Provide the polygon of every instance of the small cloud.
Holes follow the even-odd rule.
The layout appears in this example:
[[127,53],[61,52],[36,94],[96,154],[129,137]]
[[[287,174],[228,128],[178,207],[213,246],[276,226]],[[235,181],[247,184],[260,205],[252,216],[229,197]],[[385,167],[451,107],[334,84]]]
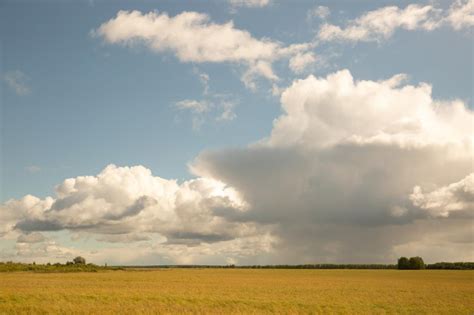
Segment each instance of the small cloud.
[[47,239],[41,233],[37,232],[32,232],[34,233],[24,234],[20,235],[17,239],[17,242],[20,243],[39,243],[44,241]]
[[215,119],[218,121],[230,121],[236,118],[236,115],[234,111],[234,108],[236,104],[235,102],[225,101],[221,103],[222,113]]
[[193,67],[193,73],[197,75],[203,87],[202,98],[201,100],[191,99],[187,99],[179,101],[174,104],[174,107],[182,111],[188,111],[191,113],[192,127],[195,131],[200,130],[202,126],[210,116],[214,116],[215,121],[220,122],[235,120],[236,116],[234,109],[238,102],[233,99],[230,95],[210,92],[210,87],[209,82],[210,78],[208,74],[200,71],[197,67]]
[[270,4],[272,2],[269,0],[229,0],[230,4],[234,7],[240,7],[255,8],[259,8],[264,7]]
[[206,101],[202,101],[186,99],[176,103],[175,105],[178,109],[185,110],[191,110],[192,112],[199,113],[207,112],[209,110],[210,106]]
[[35,165],[31,165],[26,167],[25,166],[25,170],[29,172],[30,173],[36,173],[42,170],[41,169],[39,166]]
[[314,18],[318,18],[322,20],[325,20],[330,14],[330,10],[328,7],[324,6],[318,6],[313,8],[308,11],[307,16],[308,21],[312,20]]
[[29,77],[22,72],[18,70],[14,70],[16,71],[10,71],[4,74],[3,78],[9,88],[16,93],[16,94],[21,96],[26,95],[30,93],[30,89],[28,86]]
[[236,115],[234,109],[237,103],[236,101],[227,99],[221,95],[216,94],[210,96],[210,98],[206,100],[186,100],[180,101],[175,104],[175,107],[181,110],[186,110],[191,112],[192,116],[192,122],[193,130],[199,130],[210,115],[215,116],[215,120],[219,122],[230,121],[236,118]]
[[395,206],[390,209],[390,215],[397,218],[402,217],[408,213],[408,210],[406,208],[398,206]]
[[210,78],[208,74],[200,71],[197,67],[194,67],[193,69],[193,73],[198,76],[199,80],[203,86],[203,94],[206,95],[209,93],[209,82]]
[[291,58],[289,62],[289,68],[295,73],[301,73],[305,71],[305,69],[311,68],[309,67],[316,62],[316,58],[314,54],[311,52],[310,52],[302,54],[298,54]]
[[277,96],[279,97],[284,89],[279,87],[277,84],[273,84],[272,87],[271,92],[273,96]]

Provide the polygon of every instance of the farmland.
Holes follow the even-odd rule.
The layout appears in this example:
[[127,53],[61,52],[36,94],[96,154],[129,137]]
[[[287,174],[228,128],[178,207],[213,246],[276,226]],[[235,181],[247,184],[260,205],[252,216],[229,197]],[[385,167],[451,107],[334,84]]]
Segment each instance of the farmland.
[[474,271],[431,270],[413,271],[387,270],[321,270],[261,269],[167,269],[101,271],[92,273],[53,273],[9,272],[0,274],[0,314],[33,313],[65,313],[78,314],[99,313],[103,314],[126,313],[207,313],[245,314],[260,313],[336,313],[359,314],[376,313],[472,314],[474,310]]

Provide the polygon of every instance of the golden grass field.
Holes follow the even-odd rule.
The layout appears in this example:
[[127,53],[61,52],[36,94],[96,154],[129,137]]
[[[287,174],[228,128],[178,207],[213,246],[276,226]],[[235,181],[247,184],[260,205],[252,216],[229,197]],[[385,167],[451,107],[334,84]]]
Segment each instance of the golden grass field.
[[174,314],[187,313],[210,314],[214,313],[223,314],[297,313],[306,314],[468,314],[474,314],[474,271],[423,270],[419,271],[375,270],[304,270],[260,269],[155,269],[149,270],[106,271],[95,273],[43,273],[13,272],[0,274],[0,314],[44,314],[48,313],[75,314],[148,314],[165,313]]

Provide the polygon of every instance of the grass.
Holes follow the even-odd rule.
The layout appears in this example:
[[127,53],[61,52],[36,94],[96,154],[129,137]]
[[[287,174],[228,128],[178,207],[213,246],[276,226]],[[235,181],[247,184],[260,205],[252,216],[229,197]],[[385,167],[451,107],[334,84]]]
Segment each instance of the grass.
[[42,273],[22,272],[0,273],[0,314],[48,314],[52,313],[73,314],[110,314],[125,313],[154,314],[158,313],[173,314],[182,313],[207,314],[211,313],[230,314],[288,313],[315,314],[321,313],[352,314],[472,314],[474,310],[474,271],[423,270],[419,271],[377,270],[350,270],[228,269],[155,269],[149,270],[101,271],[94,273]]

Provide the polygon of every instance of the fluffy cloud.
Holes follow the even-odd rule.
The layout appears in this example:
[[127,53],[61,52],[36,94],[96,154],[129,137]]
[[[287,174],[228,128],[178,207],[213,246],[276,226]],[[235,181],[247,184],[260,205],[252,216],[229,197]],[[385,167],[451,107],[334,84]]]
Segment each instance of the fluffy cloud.
[[[425,187],[449,185],[472,172],[473,135],[472,130],[473,113],[459,100],[447,102],[432,99],[430,85],[423,83],[416,85],[401,85],[405,76],[399,75],[384,81],[355,81],[349,71],[345,70],[320,78],[312,76],[295,82],[283,92],[281,98],[283,114],[276,119],[270,136],[246,148],[203,152],[191,167],[196,175],[215,178],[227,183],[239,191],[251,207],[246,213],[229,212],[221,215],[237,222],[245,220],[259,223],[276,225],[274,232],[281,240],[274,252],[283,261],[385,261],[398,255],[403,245],[412,242],[415,237],[428,238],[433,229],[426,229],[426,234],[419,236],[419,229],[430,224],[434,219],[423,207],[425,202],[413,203],[413,188],[421,183]],[[467,224],[465,219],[447,218],[442,225],[455,231],[455,224]],[[426,258],[440,257],[440,247],[435,245]],[[423,248],[428,252],[429,245],[425,243]],[[452,200],[446,198],[445,203],[451,204]]]
[[459,211],[467,211],[472,213],[474,210],[474,172],[458,182],[437,189],[425,194],[420,186],[416,186],[410,196],[410,199],[414,205],[422,209],[426,210],[434,216],[448,217],[452,212]]
[[420,30],[431,31],[445,25],[449,25],[456,30],[471,27],[474,23],[474,4],[473,0],[458,0],[451,5],[447,12],[429,5],[422,6],[417,4],[411,4],[403,9],[395,6],[389,6],[370,11],[355,19],[348,22],[346,26],[342,28],[339,26],[327,23],[322,26],[318,34],[318,39],[322,41],[346,41],[353,42],[362,41],[366,42],[383,40],[392,36],[397,29],[412,30]]
[[330,10],[328,7],[324,6],[317,6],[308,11],[307,15],[307,19],[310,20],[316,17],[323,20],[327,18],[330,14]]
[[313,64],[316,60],[316,58],[313,53],[309,52],[310,53],[298,54],[296,55],[290,59],[289,66],[291,70],[295,73],[300,73],[302,72]]
[[321,147],[346,143],[359,144],[396,144],[401,147],[410,147],[453,144],[459,147],[463,154],[467,154],[465,146],[471,147],[474,142],[472,131],[473,114],[459,99],[451,102],[436,101],[431,98],[431,86],[425,83],[416,86],[408,85],[399,87],[406,76],[397,75],[387,80],[378,82],[370,81],[355,81],[347,69],[329,75],[325,78],[318,78],[311,76],[303,80],[298,80],[282,94],[281,100],[284,114],[276,120],[268,143],[273,146],[289,146],[297,144],[307,147]]
[[202,113],[207,111],[211,108],[207,102],[203,101],[191,100],[187,99],[177,102],[175,106],[179,109],[190,110],[197,113]]
[[436,21],[432,18],[438,11],[429,5],[423,6],[412,4],[403,9],[393,6],[384,7],[373,11],[368,12],[356,19],[349,22],[345,28],[330,24],[324,24],[321,28],[318,35],[319,39],[323,41],[330,41],[334,40],[347,41],[375,41],[388,38],[393,34],[396,29],[400,28],[408,30],[422,29],[427,30],[431,30],[436,27]]
[[5,73],[3,77],[4,80],[9,88],[16,93],[16,94],[21,96],[26,95],[30,93],[30,89],[28,85],[29,77],[22,72],[23,71],[16,70],[14,71],[10,71]]
[[150,12],[144,14],[138,11],[119,11],[116,17],[104,23],[96,30],[92,32],[94,35],[103,37],[106,42],[113,44],[132,45],[139,42],[145,45],[154,51],[160,53],[169,51],[175,54],[180,61],[201,63],[206,62],[219,63],[223,62],[243,64],[248,68],[242,80],[250,85],[256,75],[271,80],[279,79],[272,71],[272,62],[279,59],[287,58],[310,49],[312,44],[299,44],[286,47],[280,43],[269,39],[256,39],[249,32],[235,28],[232,21],[222,24],[212,23],[208,15],[195,12],[184,12],[170,18],[166,13]]
[[176,245],[191,247],[222,242],[236,246],[241,243],[244,247],[247,239],[253,243],[260,237],[267,243],[269,230],[264,227],[260,228],[252,222],[230,222],[214,213],[237,212],[246,212],[247,206],[236,190],[212,179],[199,178],[179,184],[175,181],[153,176],[149,170],[141,166],[129,167],[120,167],[110,165],[96,176],[83,176],[68,179],[56,187],[56,196],[42,199],[32,196],[26,196],[19,200],[10,200],[1,206],[2,222],[2,231],[3,236],[16,232],[31,233],[18,236],[18,243],[29,243],[40,242],[38,231],[54,231],[67,230],[74,233],[96,235],[98,240],[121,243],[143,241],[158,237],[165,247]]
[[455,30],[460,30],[460,29],[472,27],[474,24],[474,0],[462,1],[464,0],[456,0],[452,5],[449,10],[448,16],[446,17],[445,21],[451,25]]

